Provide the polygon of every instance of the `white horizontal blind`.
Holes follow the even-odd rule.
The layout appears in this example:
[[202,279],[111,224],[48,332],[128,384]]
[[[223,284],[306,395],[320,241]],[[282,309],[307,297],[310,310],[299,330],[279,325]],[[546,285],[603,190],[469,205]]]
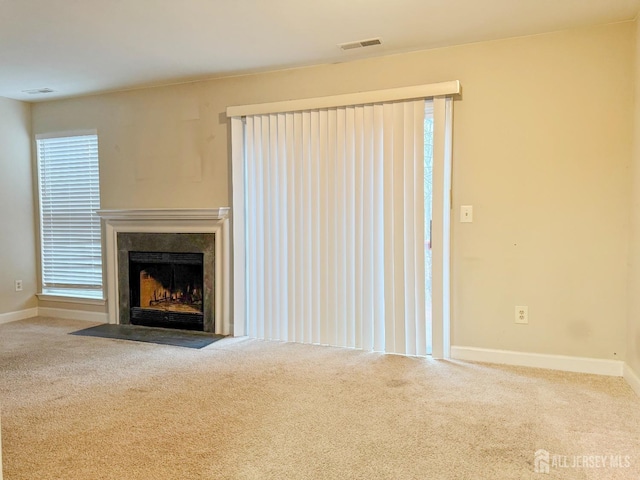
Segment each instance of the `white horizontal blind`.
[[247,334],[259,338],[326,344],[370,350],[422,355],[426,353],[424,245],[424,100],[247,116],[245,125],[244,166],[246,267],[245,278]]
[[43,290],[57,293],[67,291],[75,295],[85,292],[88,297],[102,296],[101,222],[96,212],[100,207],[98,151],[98,137],[94,134],[51,138],[38,138],[37,146],[39,173],[42,273]]

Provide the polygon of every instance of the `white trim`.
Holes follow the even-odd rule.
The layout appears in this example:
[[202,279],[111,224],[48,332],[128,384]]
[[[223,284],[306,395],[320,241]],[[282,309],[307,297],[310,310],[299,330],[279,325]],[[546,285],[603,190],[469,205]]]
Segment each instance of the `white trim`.
[[561,355],[544,354],[479,348],[473,347],[451,346],[451,358],[458,360],[512,365],[591,374],[623,377],[623,361],[602,359],[583,357],[576,357]]
[[433,100],[434,117],[433,156],[432,223],[432,357],[437,359],[450,357],[450,254],[451,180],[452,102],[451,98],[438,97]]
[[230,335],[233,331],[230,315],[230,297],[229,226],[229,207],[210,209],[173,209],[99,210],[97,214],[105,220],[106,262],[108,317],[108,323],[119,324],[119,303],[117,256],[117,236],[119,232],[138,233],[213,233],[221,239],[215,243],[215,257],[220,260],[215,262],[215,334]]
[[32,308],[26,309],[18,311],[5,313],[0,315],[0,324],[31,318],[38,316],[38,310],[37,306]]
[[461,89],[459,80],[445,82],[389,89],[330,96],[248,105],[240,106],[228,106],[227,111],[227,117],[239,117],[243,116],[287,112],[356,105],[360,105],[393,101],[414,99],[459,94]]
[[83,130],[75,130],[59,132],[44,133],[36,134],[35,137],[36,140],[59,138],[79,136],[97,135],[98,133],[96,129],[87,129]]
[[242,119],[234,117],[231,122],[232,182],[232,194],[233,216],[232,220],[233,230],[232,234],[233,242],[233,321],[234,328],[233,332],[234,336],[246,336],[246,297],[245,284],[246,262],[245,256],[246,252],[245,241],[245,185],[244,174],[245,170],[244,135],[244,127]]
[[[1,417],[0,420],[0,480],[2,480],[3,476],[3,471],[2,452],[2,442],[1,429],[2,431],[1,424]],[[1,411],[0,413],[0,418],[1,416]]]
[[219,207],[221,208],[195,209],[119,209],[115,210],[103,209],[97,211],[97,215],[106,220],[112,220],[129,221],[140,220],[144,221],[157,220],[161,221],[170,220],[218,220],[226,218],[229,215],[230,207]]
[[[453,100],[450,96],[444,99],[445,116],[444,147],[444,204],[443,227],[443,250],[442,254],[443,268],[442,272],[443,276],[442,323],[442,340],[443,358],[449,358],[451,354],[450,326],[451,318],[451,224],[452,198],[452,165],[453,159],[452,155],[453,141]],[[437,103],[441,100],[437,98],[433,101]]]
[[640,397],[640,376],[625,362],[623,370],[623,376],[624,378],[635,393]]
[[108,323],[108,314],[101,312],[94,312],[78,310],[64,309],[44,307],[38,307],[38,316],[45,317],[50,317],[74,320],[80,320],[99,323]]
[[96,299],[85,297],[68,296],[60,295],[54,295],[46,293],[37,293],[36,295],[40,301],[55,302],[60,302],[74,304],[96,305],[101,306],[106,304],[106,299]]

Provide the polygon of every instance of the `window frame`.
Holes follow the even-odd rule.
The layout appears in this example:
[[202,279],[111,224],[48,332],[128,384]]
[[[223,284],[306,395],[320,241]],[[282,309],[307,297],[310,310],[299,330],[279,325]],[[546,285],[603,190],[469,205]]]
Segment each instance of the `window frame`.
[[43,212],[40,146],[39,142],[43,140],[87,136],[95,136],[98,149],[98,186],[100,190],[99,137],[97,129],[76,130],[35,134],[34,141],[35,175],[37,208],[38,236],[38,277],[39,291],[36,295],[39,299],[47,301],[93,305],[104,305],[106,301],[105,294],[104,228],[100,219],[100,268],[101,272],[100,279],[100,288],[46,287],[44,283],[44,269]]

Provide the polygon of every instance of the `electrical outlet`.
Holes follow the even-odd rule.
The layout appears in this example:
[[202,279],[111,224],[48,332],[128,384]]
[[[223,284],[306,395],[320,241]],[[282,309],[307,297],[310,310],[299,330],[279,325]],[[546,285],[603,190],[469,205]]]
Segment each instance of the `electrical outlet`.
[[18,292],[22,291],[23,289],[23,285],[22,280],[15,280],[15,291]]
[[526,306],[516,306],[515,309],[515,323],[518,324],[528,324],[528,307]]

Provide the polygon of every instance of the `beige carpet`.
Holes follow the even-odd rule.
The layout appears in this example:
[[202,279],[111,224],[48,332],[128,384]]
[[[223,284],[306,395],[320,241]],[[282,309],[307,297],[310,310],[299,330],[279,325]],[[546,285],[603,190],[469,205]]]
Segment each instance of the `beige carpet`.
[[[40,318],[0,325],[0,392],[5,480],[86,479],[531,479],[539,478],[586,479],[640,478],[640,401],[622,379],[530,369],[400,357],[333,348],[238,339],[224,339],[201,350],[107,339],[72,336],[68,333],[91,325],[85,322]],[[534,452],[540,448],[549,451],[551,463],[555,455],[566,455],[562,467],[552,464],[548,475],[534,473]],[[612,469],[610,455],[627,462],[629,466]],[[594,458],[589,456],[606,456],[606,466],[596,467]],[[573,468],[576,455],[581,465]]]

